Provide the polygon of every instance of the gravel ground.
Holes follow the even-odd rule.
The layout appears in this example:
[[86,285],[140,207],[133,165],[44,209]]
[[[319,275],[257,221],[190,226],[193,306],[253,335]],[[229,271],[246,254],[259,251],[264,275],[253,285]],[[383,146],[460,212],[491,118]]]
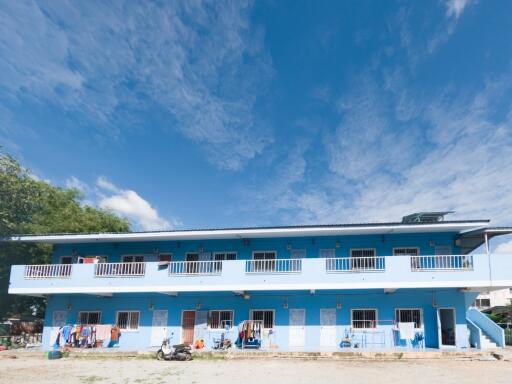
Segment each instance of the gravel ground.
[[314,361],[292,360],[195,360],[191,362],[174,362],[133,359],[64,359],[51,361],[32,358],[18,358],[16,359],[0,359],[0,384],[50,383],[101,383],[112,384],[117,383],[138,384],[191,383],[283,384],[288,383],[299,384],[303,383],[346,382],[353,384],[375,382],[380,384],[415,383],[443,384],[447,383],[468,384],[477,383],[508,384],[512,382],[512,362],[502,361],[455,361],[451,360],[393,361]]

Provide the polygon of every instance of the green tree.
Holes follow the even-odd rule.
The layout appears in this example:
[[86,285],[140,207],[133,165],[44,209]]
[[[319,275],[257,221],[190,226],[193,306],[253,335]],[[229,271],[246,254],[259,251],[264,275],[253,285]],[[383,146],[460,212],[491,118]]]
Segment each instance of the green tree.
[[130,230],[128,221],[108,211],[88,206],[81,203],[83,197],[78,190],[56,187],[45,181],[36,180],[29,171],[10,155],[0,152],[0,236],[4,241],[0,241],[0,319],[9,315],[23,315],[35,313],[40,316],[44,311],[45,299],[7,294],[11,264],[44,264],[50,261],[53,246],[46,244],[29,244],[6,241],[11,236],[23,233],[32,233],[43,234],[48,233],[125,232]]

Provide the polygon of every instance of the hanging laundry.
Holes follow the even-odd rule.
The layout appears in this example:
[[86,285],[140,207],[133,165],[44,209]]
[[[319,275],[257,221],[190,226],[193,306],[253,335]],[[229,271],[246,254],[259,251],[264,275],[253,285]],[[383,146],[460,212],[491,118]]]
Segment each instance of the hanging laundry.
[[103,340],[110,339],[111,336],[112,326],[108,324],[102,324],[96,326],[96,339],[99,340]]

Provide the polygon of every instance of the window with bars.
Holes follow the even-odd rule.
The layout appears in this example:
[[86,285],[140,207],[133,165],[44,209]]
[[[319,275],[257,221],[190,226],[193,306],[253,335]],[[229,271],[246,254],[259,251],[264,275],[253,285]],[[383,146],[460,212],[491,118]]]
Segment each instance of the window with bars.
[[259,251],[253,253],[253,259],[256,260],[272,260],[276,259],[276,252],[274,251]]
[[335,250],[336,249],[321,249],[320,252],[320,258],[334,258],[336,257]]
[[422,328],[423,324],[422,323],[421,309],[396,309],[395,314],[395,319],[396,323],[403,322],[414,322],[415,324],[415,328]]
[[88,325],[93,325],[100,324],[101,316],[101,312],[99,311],[82,311],[78,313],[78,322],[79,324]]
[[264,329],[269,329],[274,328],[274,311],[272,310],[253,310],[251,313],[251,319],[254,321],[261,321]]
[[119,328],[123,330],[138,330],[139,326],[139,319],[140,315],[138,311],[121,311],[117,313],[117,318],[116,323]]
[[140,262],[144,262],[144,256],[142,255],[127,255],[123,256],[123,262],[125,263]]
[[371,269],[375,268],[375,258],[376,254],[375,249],[365,248],[360,249],[351,249],[350,254],[351,258],[353,258],[352,263],[352,269]]
[[394,248],[393,251],[393,255],[396,256],[418,256],[419,254],[419,248],[411,247],[413,248]]
[[373,329],[377,328],[377,309],[353,309],[352,312],[352,318],[351,320],[352,328],[357,329]]
[[209,327],[212,329],[222,329],[231,328],[233,325],[233,310],[211,310],[209,318]]
[[214,260],[217,261],[232,260],[236,260],[237,258],[237,253],[235,252],[215,252],[214,255]]
[[304,249],[292,249],[290,252],[291,259],[301,259],[306,257],[306,250]]

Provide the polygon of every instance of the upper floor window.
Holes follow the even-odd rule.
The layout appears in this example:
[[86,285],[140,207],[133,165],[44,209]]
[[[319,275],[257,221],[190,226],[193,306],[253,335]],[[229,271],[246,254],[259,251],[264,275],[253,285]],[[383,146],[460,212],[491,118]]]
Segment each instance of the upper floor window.
[[125,330],[138,330],[139,326],[139,319],[140,315],[139,311],[121,311],[117,312],[117,316],[116,323],[120,329]]
[[476,299],[474,305],[479,308],[488,308],[491,306],[490,299],[488,298],[484,298],[480,299]]
[[276,259],[276,252],[274,251],[257,251],[253,252],[253,259],[256,260],[272,260]]
[[321,249],[320,252],[320,258],[335,258],[336,255],[335,250],[336,249]]
[[306,257],[306,250],[304,249],[293,249],[290,251],[290,255],[292,259],[301,259]]
[[233,310],[212,310],[209,314],[209,327],[212,329],[224,329],[233,327]]
[[214,259],[215,261],[232,260],[236,260],[237,258],[237,253],[235,252],[215,252],[214,255]]
[[352,309],[351,313],[352,317],[351,322],[352,328],[357,329],[373,329],[377,328],[377,309]]
[[99,311],[82,311],[78,313],[78,323],[84,325],[93,325],[100,324],[101,316],[101,312]]
[[375,249],[371,248],[363,248],[359,249],[351,249],[350,252],[350,256],[353,257],[374,257],[376,256],[376,252]]
[[161,262],[170,262],[172,259],[172,254],[170,253],[160,253],[158,256],[158,261]]
[[124,255],[122,260],[123,260],[124,263],[140,262],[144,262],[144,256],[142,255]]
[[415,324],[415,328],[422,328],[422,313],[421,309],[396,309],[395,312],[395,319],[396,323],[403,322],[414,322]]
[[413,247],[409,247],[405,248],[393,248],[393,255],[396,256],[418,256],[419,254],[419,248]]
[[72,256],[61,256],[60,260],[60,264],[72,264]]

